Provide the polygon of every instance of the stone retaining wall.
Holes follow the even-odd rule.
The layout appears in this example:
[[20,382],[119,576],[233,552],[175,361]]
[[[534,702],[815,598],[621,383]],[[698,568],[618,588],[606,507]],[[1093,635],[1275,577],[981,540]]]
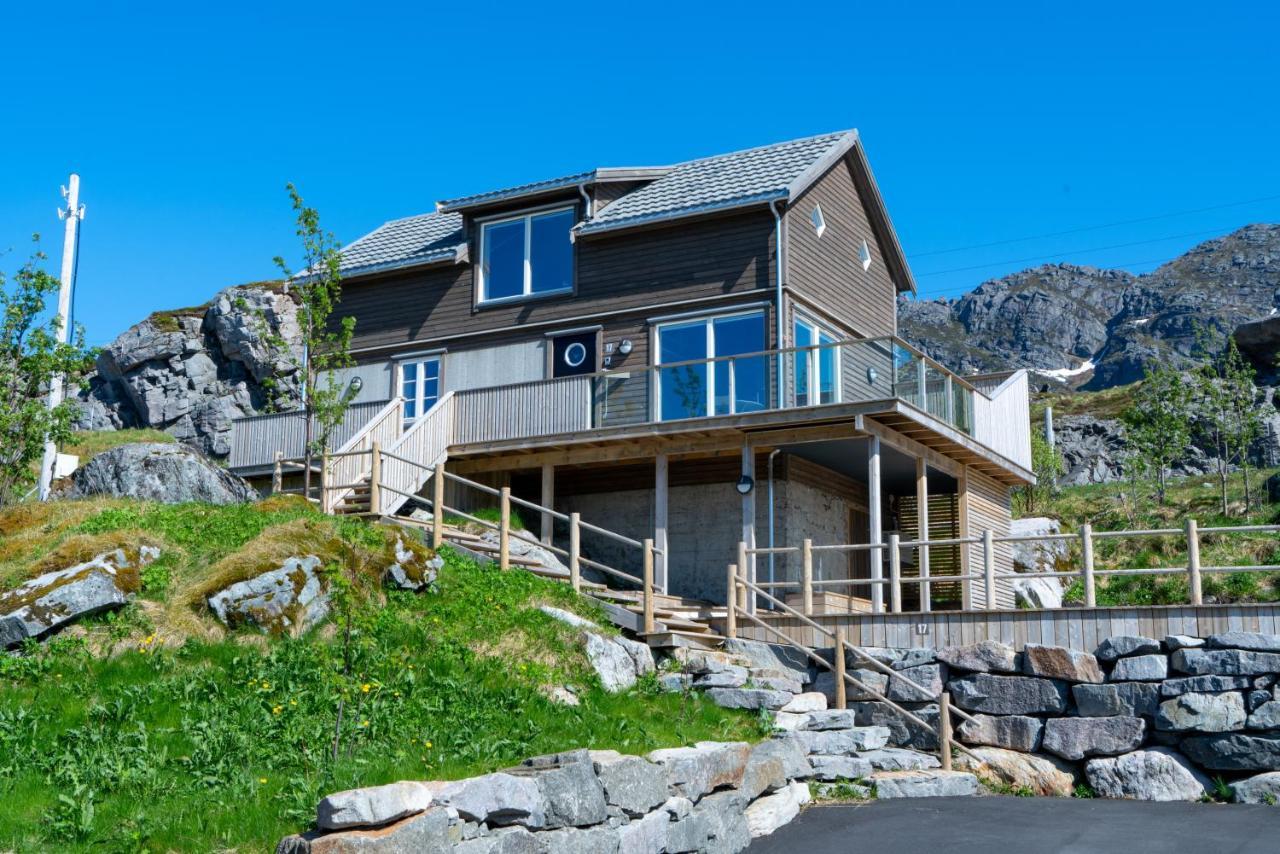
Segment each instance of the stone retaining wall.
[[878,788],[881,798],[976,794],[979,784],[973,773],[937,771],[937,758],[910,750],[886,748],[890,733],[885,727],[856,727],[851,713],[826,709],[820,694],[805,701],[810,709],[794,732],[782,732],[758,744],[703,742],[690,747],[655,750],[644,757],[585,749],[529,759],[516,768],[458,781],[403,782],[330,794],[318,805],[315,831],[283,839],[276,854],[338,854],[342,852],[453,852],[457,854],[565,854],[654,854],[686,852],[734,853],[791,821],[810,798],[809,782],[860,780],[863,796]]
[[[979,746],[987,767],[974,769],[1012,786],[1047,776],[1057,782],[1028,788],[1063,792],[1064,775],[1087,784],[1100,796],[1163,800],[1194,800],[1210,793],[1217,776],[1233,787],[1237,800],[1274,801],[1280,792],[1280,710],[1280,636],[1228,631],[1208,638],[1119,636],[1106,639],[1092,652],[1029,643],[1022,652],[993,640],[962,647],[865,650],[892,672],[886,674],[852,652],[845,655],[848,672],[868,687],[882,693],[936,726],[939,695],[948,690],[955,706],[974,716],[956,727],[956,738],[964,744]],[[812,692],[834,702],[835,682],[830,671],[818,671],[779,648],[741,640],[727,642],[724,653],[684,653],[681,673],[666,673],[662,683],[670,689],[702,690],[723,706],[772,709],[779,727],[792,728],[805,722],[789,709]],[[849,686],[847,699],[854,726],[886,726],[890,745],[936,751],[936,731],[911,724],[896,711]]]

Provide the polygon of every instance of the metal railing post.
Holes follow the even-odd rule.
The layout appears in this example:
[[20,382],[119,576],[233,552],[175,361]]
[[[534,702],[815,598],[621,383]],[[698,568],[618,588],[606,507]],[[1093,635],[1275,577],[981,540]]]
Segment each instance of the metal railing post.
[[847,708],[847,693],[845,675],[846,670],[844,641],[845,635],[843,627],[836,627],[835,630],[833,662],[835,674],[836,700],[836,708],[842,710]]
[[951,746],[952,742],[951,709],[951,698],[949,692],[943,691],[940,696],[939,705],[939,722],[938,729],[941,766],[943,771],[948,771],[952,770]]
[[1082,549],[1082,573],[1085,597],[1085,606],[1090,607],[1096,607],[1096,594],[1094,570],[1094,554],[1092,524],[1086,523],[1082,525],[1080,533]]
[[919,565],[918,570],[918,576],[920,580],[918,585],[920,602],[919,610],[926,613],[931,611],[931,579],[928,547],[927,540],[923,540],[917,551]]
[[736,638],[737,610],[736,604],[737,598],[737,566],[729,563],[726,596],[726,628],[725,633],[727,638]]
[[433,519],[433,527],[432,540],[433,548],[439,549],[443,542],[444,520],[445,466],[443,461],[438,463],[433,474],[433,497],[432,501]]
[[283,489],[282,482],[283,478],[282,463],[284,455],[283,451],[278,450],[275,452],[272,482],[272,495],[279,493]]
[[380,485],[382,464],[381,447],[379,441],[373,441],[371,447],[371,457],[369,503],[369,510],[371,514],[380,515]]
[[900,537],[896,532],[890,534],[888,546],[889,552],[890,600],[890,609],[892,613],[902,613],[902,605],[901,562]]
[[653,584],[654,561],[653,540],[649,538],[643,541],[643,629],[645,634],[652,634],[655,630]]
[[510,567],[510,518],[511,512],[510,487],[505,486],[500,489],[500,515],[499,538],[499,561],[500,569],[506,572]]
[[813,563],[812,540],[806,537],[802,544],[802,613],[808,617],[813,613]]
[[993,530],[988,528],[983,531],[983,564],[986,606],[986,610],[995,610],[997,606],[995,579],[995,558],[994,535]]
[[580,514],[576,512],[571,512],[569,522],[569,552],[568,556],[571,587],[576,591],[580,591],[581,587],[580,568]]
[[1186,522],[1186,532],[1188,552],[1188,569],[1190,600],[1192,605],[1198,606],[1203,604],[1203,600],[1198,523],[1194,518],[1188,518]]

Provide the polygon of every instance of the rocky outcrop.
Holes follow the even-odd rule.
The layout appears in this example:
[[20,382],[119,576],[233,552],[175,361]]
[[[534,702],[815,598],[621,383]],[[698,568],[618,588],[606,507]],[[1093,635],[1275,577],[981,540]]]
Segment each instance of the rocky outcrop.
[[957,758],[957,766],[963,770],[970,770],[984,781],[993,781],[1018,791],[1026,791],[1043,796],[1070,797],[1073,793],[1078,775],[1073,765],[1056,757],[1039,755],[994,747],[977,747],[972,750],[973,756],[962,754]]
[[287,558],[280,566],[246,580],[232,584],[208,597],[207,606],[223,624],[232,629],[251,626],[269,634],[299,636],[323,621],[330,611],[329,583],[319,574],[321,559],[314,555]]
[[245,481],[213,463],[196,451],[180,445],[159,443],[136,443],[117,446],[97,455],[73,474],[69,497],[109,496],[170,503],[201,502],[215,504],[230,504],[255,500],[261,496]]
[[[1202,244],[1148,274],[1134,276],[1128,272],[1067,264],[1045,265],[986,282],[960,298],[916,302],[904,300],[899,304],[899,331],[902,336],[944,364],[963,373],[1025,368],[1041,371],[1042,382],[1100,389],[1140,380],[1147,364],[1192,364],[1197,327],[1206,327],[1225,337],[1242,324],[1271,315],[1280,304],[1280,225],[1251,225]],[[1268,338],[1269,330],[1246,330],[1245,337]]]
[[11,590],[0,594],[0,650],[16,648],[29,638],[43,638],[82,618],[122,607],[141,589],[140,569],[159,556],[159,550],[146,545],[139,547],[123,547],[99,554],[90,560],[64,569],[40,575]]
[[1241,352],[1251,363],[1257,372],[1259,380],[1271,384],[1280,384],[1280,322],[1280,313],[1275,313],[1261,319],[1241,324],[1234,329],[1233,336]]
[[651,650],[647,645],[619,636],[608,636],[602,633],[598,625],[577,615],[559,608],[544,605],[539,608],[546,615],[573,628],[583,630],[581,638],[586,656],[605,690],[611,692],[623,691],[633,686],[640,676],[654,672],[655,666]]
[[1156,801],[1197,801],[1208,792],[1210,783],[1206,775],[1195,769],[1183,756],[1172,750],[1156,747],[1116,757],[1091,760],[1085,765],[1088,782],[1095,792],[1103,797]]
[[298,402],[297,366],[302,353],[296,303],[274,283],[232,287],[219,293],[209,304],[197,308],[158,313],[129,328],[103,350],[97,360],[95,373],[84,383],[79,396],[78,427],[94,430],[145,427],[161,430],[213,457],[229,454],[231,425],[234,418],[257,414],[269,408],[290,409]]
[[[1070,549],[1066,541],[1042,539],[1011,543],[1014,573],[1035,575],[1058,571],[1065,568]],[[1013,584],[1016,603],[1021,607],[1040,609],[1061,608],[1063,600],[1063,592],[1069,582],[1065,579],[1045,578],[1015,578]],[[1014,537],[1051,537],[1062,533],[1059,520],[1045,517],[1027,517],[1011,520],[1009,536]]]

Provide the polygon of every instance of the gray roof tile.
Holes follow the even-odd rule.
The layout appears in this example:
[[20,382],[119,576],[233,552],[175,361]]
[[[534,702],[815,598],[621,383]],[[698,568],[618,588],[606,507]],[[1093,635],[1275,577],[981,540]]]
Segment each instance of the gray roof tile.
[[[576,226],[577,233],[586,234],[630,227],[656,221],[711,212],[788,197],[807,176],[811,177],[850,147],[857,136],[855,131],[842,131],[689,161],[669,168],[643,170],[659,177],[609,204],[593,218]],[[454,210],[573,186],[613,170],[598,170],[440,202],[440,212],[391,221],[343,249],[342,274],[353,275],[406,266],[455,260],[463,244],[462,215]]]
[[384,269],[455,259],[463,242],[463,217],[455,213],[430,213],[390,221],[343,248],[341,270],[343,276],[374,272]]
[[590,221],[581,225],[577,231],[584,234],[680,216],[707,212],[787,196],[792,183],[838,146],[852,137],[852,131],[823,135],[691,161],[677,165],[670,173],[626,195],[608,206]]

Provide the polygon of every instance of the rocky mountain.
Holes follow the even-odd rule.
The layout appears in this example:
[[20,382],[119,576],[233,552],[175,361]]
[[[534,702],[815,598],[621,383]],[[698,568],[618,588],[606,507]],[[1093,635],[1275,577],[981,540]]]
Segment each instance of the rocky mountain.
[[1258,223],[1204,243],[1146,275],[1067,264],[1044,265],[983,283],[961,298],[900,302],[899,334],[941,362],[963,373],[1025,368],[1041,371],[1047,381],[1059,380],[1075,387],[1096,390],[1129,383],[1142,378],[1144,366],[1158,360],[1190,364],[1199,324],[1223,341],[1239,325],[1280,313],[1280,225]]
[[275,282],[229,287],[204,306],[156,313],[125,331],[98,355],[96,370],[80,390],[78,429],[95,430],[147,427],[159,429],[215,458],[229,454],[232,419],[275,408],[290,409],[298,403],[299,383],[296,375],[302,343],[295,302]]

